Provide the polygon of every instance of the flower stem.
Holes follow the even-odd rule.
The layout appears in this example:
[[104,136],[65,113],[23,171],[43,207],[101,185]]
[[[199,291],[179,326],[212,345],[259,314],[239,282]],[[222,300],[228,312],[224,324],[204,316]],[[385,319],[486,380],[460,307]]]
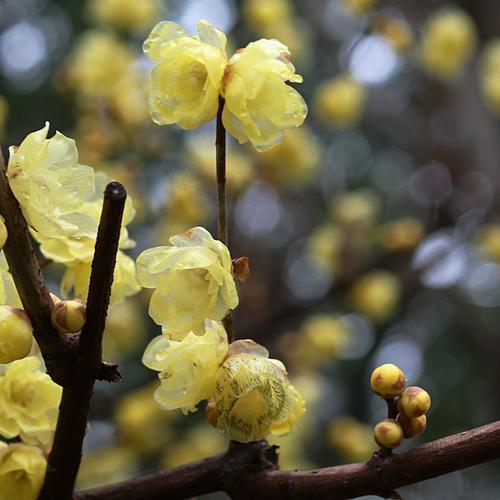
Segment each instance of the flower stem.
[[222,121],[222,115],[225,101],[223,97],[219,97],[219,106],[217,114],[216,135],[216,166],[217,188],[218,230],[218,239],[228,246],[227,211],[226,210],[226,131]]
[[[226,198],[226,131],[222,121],[222,115],[225,102],[224,98],[220,95],[216,126],[216,166],[217,188],[217,203],[218,239],[228,246],[228,232],[227,221]],[[231,312],[229,312],[223,320],[223,324],[228,336],[228,343],[234,342],[234,333]]]

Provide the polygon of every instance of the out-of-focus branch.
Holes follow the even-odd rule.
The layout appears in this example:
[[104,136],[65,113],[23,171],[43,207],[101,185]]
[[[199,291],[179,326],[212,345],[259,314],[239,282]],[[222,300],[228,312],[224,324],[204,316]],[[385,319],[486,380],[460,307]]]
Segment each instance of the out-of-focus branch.
[[394,454],[386,458],[375,457],[366,463],[352,464],[300,472],[277,471],[272,457],[274,449],[263,441],[246,445],[232,444],[227,453],[187,465],[103,487],[80,492],[75,495],[75,500],[117,500],[123,498],[133,498],[137,500],[159,500],[165,498],[186,498],[196,495],[217,491],[224,491],[238,499],[270,498],[277,499],[298,499],[312,497],[319,499],[345,499],[372,494],[388,497],[394,496],[394,489],[426,480],[468,467],[500,458],[500,420],[493,423],[434,441],[402,454]]
[[48,458],[47,471],[39,500],[71,500],[77,473],[80,465],[83,441],[87,426],[87,418],[93,392],[95,380],[104,376],[110,380],[120,380],[117,365],[105,364],[101,361],[103,331],[110,298],[121,227],[122,218],[126,197],[126,192],[122,185],[113,181],[106,188],[92,265],[86,315],[87,319],[80,336],[80,342],[64,386],[53,446]]

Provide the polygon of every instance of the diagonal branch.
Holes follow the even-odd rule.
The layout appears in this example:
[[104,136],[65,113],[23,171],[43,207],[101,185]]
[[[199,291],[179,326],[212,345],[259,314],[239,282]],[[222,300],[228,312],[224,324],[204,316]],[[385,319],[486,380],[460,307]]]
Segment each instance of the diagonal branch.
[[[106,188],[92,266],[86,315],[87,319],[80,336],[80,343],[72,364],[70,373],[64,386],[53,446],[49,456],[45,480],[39,500],[71,500],[77,473],[80,465],[83,441],[87,427],[87,419],[95,381],[106,370],[110,379],[119,379],[116,365],[104,365],[101,359],[103,330],[110,298],[121,227],[122,218],[126,197],[126,192],[122,185],[113,181]],[[112,375],[114,366],[114,378]]]
[[53,303],[47,288],[31,243],[26,223],[18,203],[11,190],[6,175],[6,168],[3,156],[0,150],[0,214],[3,216],[8,233],[8,238],[3,249],[20,298],[24,308],[32,323],[35,338],[40,348],[49,374],[54,381],[63,385],[66,366],[62,362],[69,347],[69,343],[64,338],[53,326],[50,319],[50,313]]
[[500,420],[493,423],[431,442],[410,451],[385,458],[374,458],[366,463],[352,464],[300,472],[277,471],[269,458],[272,448],[263,441],[246,445],[231,446],[227,453],[211,457],[201,461],[107,486],[79,492],[75,495],[74,500],[115,500],[126,498],[137,500],[160,500],[166,498],[183,498],[216,491],[224,491],[238,499],[270,498],[277,499],[301,499],[313,496],[317,499],[346,499],[373,494],[385,497],[392,495],[394,489],[429,479],[468,467],[500,458]]

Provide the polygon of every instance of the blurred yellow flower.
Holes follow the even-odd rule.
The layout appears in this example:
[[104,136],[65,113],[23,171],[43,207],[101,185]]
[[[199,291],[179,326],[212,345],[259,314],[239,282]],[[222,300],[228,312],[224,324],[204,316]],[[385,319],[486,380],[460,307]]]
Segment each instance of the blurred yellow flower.
[[486,224],[479,228],[475,238],[476,244],[480,252],[486,257],[498,262],[500,262],[500,224]]
[[165,410],[181,409],[184,414],[196,411],[196,406],[200,401],[210,398],[214,391],[216,374],[227,352],[227,334],[220,323],[207,320],[204,334],[200,336],[190,332],[182,341],[169,340],[166,336],[162,335],[153,339],[146,348],[142,360],[144,365],[150,369],[158,371],[161,384],[154,394],[155,401]]
[[317,172],[320,164],[321,148],[319,142],[308,127],[304,126],[300,128],[287,130],[284,132],[284,139],[282,143],[271,149],[259,153],[256,159],[258,163],[260,174],[263,178],[272,182],[289,186],[304,184],[312,179]]
[[411,217],[403,218],[388,222],[378,227],[376,231],[376,237],[380,246],[385,250],[390,252],[405,251],[413,250],[421,241],[425,234],[424,226],[419,220]]
[[[260,354],[253,354],[249,351],[237,353],[227,358],[218,373],[212,407],[211,423],[228,434],[229,438],[241,442],[248,442],[263,439],[270,434],[281,436],[294,429],[297,421],[305,410],[305,402],[294,386],[289,383],[285,367],[279,360],[269,359]],[[261,352],[262,348],[256,344],[257,352]]]
[[361,117],[364,110],[367,94],[365,89],[361,83],[349,76],[345,75],[341,75],[322,82],[316,90],[313,101],[313,106],[316,114],[323,122],[343,128],[351,127],[357,123]]
[[238,297],[234,280],[231,273],[232,269],[231,258],[227,247],[219,241],[213,239],[209,232],[200,227],[195,227],[181,234],[170,238],[171,246],[156,247],[143,251],[137,259],[137,276],[141,286],[155,289],[150,301],[149,314],[156,323],[164,327],[164,332],[178,338],[191,331],[197,333],[203,331],[205,319],[222,320],[230,309],[234,309],[238,304]]
[[89,10],[91,15],[98,21],[113,25],[119,28],[135,31],[142,31],[152,24],[160,15],[159,0],[91,0],[89,3]]
[[[110,304],[114,305],[122,303],[125,299],[137,293],[140,289],[136,276],[135,261],[123,252],[119,250],[116,257],[116,264],[114,274]],[[77,261],[67,265],[66,269],[61,282],[61,292],[64,297],[78,297],[85,303],[87,299],[91,272],[91,261]]]
[[308,244],[308,251],[315,265],[322,271],[330,275],[334,275],[338,269],[341,261],[342,253],[342,231],[335,225],[331,223],[325,223],[313,229],[309,237]]
[[23,441],[29,444],[35,444],[50,445],[57,418],[58,409],[62,391],[61,387],[54,383],[46,373],[39,358],[31,356],[13,362],[7,365],[4,372],[0,377],[0,434],[9,439],[20,436]]
[[354,308],[364,314],[376,323],[383,323],[392,317],[398,306],[401,294],[401,287],[397,277],[393,274],[387,271],[379,270],[374,270],[367,273],[357,280],[349,292],[351,302]]
[[134,58],[129,48],[116,36],[110,32],[96,30],[87,32],[80,36],[74,50],[70,56],[67,67],[68,81],[70,86],[85,97],[106,97],[111,95],[116,85],[126,73]]
[[226,99],[222,118],[225,128],[241,143],[249,141],[259,150],[264,150],[281,142],[284,136],[283,129],[294,128],[302,124],[307,114],[307,106],[300,94],[285,82],[289,81],[298,83],[302,82],[302,77],[295,73],[295,69],[290,60],[290,53],[287,47],[277,40],[261,39],[236,52],[231,58],[225,70],[222,88],[222,95]]
[[381,14],[376,16],[373,22],[373,28],[376,33],[384,37],[393,47],[399,54],[403,54],[409,51],[413,44],[415,38],[412,27],[410,25],[403,17],[398,17],[387,14]]
[[371,227],[375,222],[380,210],[380,201],[373,191],[361,189],[359,190],[346,192],[338,196],[333,198],[331,205],[331,214],[333,219],[337,222],[346,226]]
[[36,500],[42,485],[45,474],[46,466],[46,460],[41,450],[37,447],[18,443],[8,444],[0,442],[0,498],[5,500],[17,498],[21,500]]
[[373,9],[377,2],[377,0],[342,0],[343,5],[346,10],[355,15],[359,15],[364,14],[368,12]]
[[7,228],[6,228],[4,220],[2,216],[0,216],[0,251],[4,246],[7,240],[8,234]]
[[218,108],[220,84],[227,61],[225,53],[226,37],[222,32],[206,21],[197,22],[198,36],[189,36],[181,26],[171,21],[164,21],[155,26],[144,45],[144,52],[156,65],[151,72],[151,94],[149,102],[151,116],[154,121],[161,125],[177,123],[183,129],[193,129],[215,118]]
[[376,445],[373,439],[373,428],[365,424],[363,424],[353,417],[349,416],[341,416],[332,421],[329,425],[327,431],[327,438],[330,445],[345,459],[349,461],[359,462],[368,460],[376,450]]
[[420,50],[421,60],[424,69],[435,78],[446,81],[453,80],[460,76],[464,67],[475,49],[477,36],[473,20],[463,11],[457,8],[447,8],[435,11],[424,26]]
[[487,105],[494,113],[500,113],[500,39],[495,39],[488,43],[483,50],[479,75],[480,79],[481,90]]
[[10,186],[20,205],[27,222],[34,230],[47,237],[59,236],[70,233],[78,237],[87,236],[92,226],[92,221],[81,210],[82,204],[94,194],[94,173],[92,168],[78,164],[78,153],[75,142],[58,132],[52,138],[47,139],[49,123],[47,122],[44,128],[28,135],[18,147],[11,147],[7,173]]
[[292,12],[292,7],[289,0],[245,0],[242,9],[242,13],[244,21],[250,28],[258,33],[260,33],[267,28],[291,16]]

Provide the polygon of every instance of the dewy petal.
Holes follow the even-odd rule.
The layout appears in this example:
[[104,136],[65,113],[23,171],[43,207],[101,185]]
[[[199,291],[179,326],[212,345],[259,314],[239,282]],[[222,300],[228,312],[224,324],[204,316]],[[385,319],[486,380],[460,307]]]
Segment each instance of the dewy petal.
[[174,341],[168,340],[165,336],[161,335],[151,340],[143,353],[142,362],[146,367],[156,371],[162,371],[166,357],[168,352],[168,348],[172,346]]
[[189,36],[182,26],[172,21],[164,21],[157,24],[153,29],[143,45],[143,49],[146,55],[153,61],[159,63],[162,57],[162,50],[166,44],[175,39]]
[[227,39],[224,33],[209,22],[205,20],[202,20],[197,22],[196,26],[200,39],[205,43],[224,51],[227,43]]

